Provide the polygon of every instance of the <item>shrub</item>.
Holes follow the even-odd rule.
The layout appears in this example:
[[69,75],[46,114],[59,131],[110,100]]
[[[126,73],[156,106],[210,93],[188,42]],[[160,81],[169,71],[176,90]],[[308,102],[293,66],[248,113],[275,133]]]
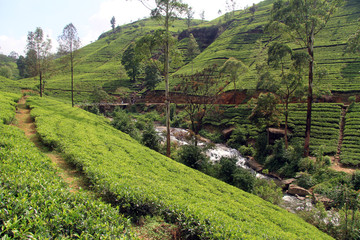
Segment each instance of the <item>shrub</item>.
[[311,174],[305,173],[301,173],[299,177],[297,179],[297,185],[299,185],[301,187],[308,189],[312,187],[317,184],[316,180]]
[[246,145],[247,141],[246,143],[248,132],[245,128],[237,126],[233,132],[232,133],[229,140],[227,141],[227,145],[233,148],[237,149],[244,145]]
[[207,164],[208,159],[207,158],[200,147],[192,145],[182,145],[178,153],[178,161],[184,164],[189,167],[199,170],[201,170],[203,166]]
[[219,169],[218,178],[229,184],[237,187],[245,191],[250,192],[252,191],[254,184],[256,178],[255,177],[251,172],[245,169],[237,167],[236,163],[237,159],[236,158],[232,158],[222,157],[219,163],[220,167]]
[[250,171],[242,168],[236,167],[232,175],[233,181],[232,185],[233,185],[247,192],[251,192],[253,189],[255,184],[256,178]]
[[270,181],[263,179],[256,179],[252,192],[254,194],[271,203],[278,205],[282,202],[283,192],[282,194],[282,189],[277,186],[274,181]]
[[156,151],[159,151],[160,147],[160,140],[161,140],[159,136],[155,130],[154,126],[151,124],[147,124],[142,134],[142,141],[141,139],[142,144]]
[[360,190],[360,172],[359,170],[354,173],[353,174],[351,180],[351,182],[355,190],[358,191]]
[[255,154],[255,149],[251,146],[241,146],[238,150],[242,156],[254,156]]
[[113,127],[123,132],[128,134],[135,139],[139,141],[140,139],[140,134],[138,130],[136,128],[131,118],[125,111],[121,109],[117,109],[113,114],[113,119],[112,123],[111,123]]

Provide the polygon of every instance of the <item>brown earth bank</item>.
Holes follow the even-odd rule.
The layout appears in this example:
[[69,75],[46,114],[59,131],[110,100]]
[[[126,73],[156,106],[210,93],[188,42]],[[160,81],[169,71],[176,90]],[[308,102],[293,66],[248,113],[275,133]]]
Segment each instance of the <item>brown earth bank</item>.
[[[256,90],[246,90],[238,91],[232,90],[220,94],[215,104],[245,104],[249,100],[254,97],[258,97],[260,93],[266,93],[266,91]],[[326,103],[342,103],[347,104],[351,103],[349,100],[350,97],[356,97],[356,102],[360,102],[360,91],[348,92],[337,92],[333,91],[330,95],[326,95],[320,96],[314,99],[314,103],[321,102]],[[163,90],[156,90],[154,91],[150,91],[136,101],[138,103],[165,103],[165,94]],[[184,98],[184,94],[179,92],[170,92],[170,98],[172,103],[182,104],[186,103],[186,98]],[[191,99],[194,100],[199,99],[199,96],[191,96]],[[296,100],[292,100],[293,103],[300,102]]]

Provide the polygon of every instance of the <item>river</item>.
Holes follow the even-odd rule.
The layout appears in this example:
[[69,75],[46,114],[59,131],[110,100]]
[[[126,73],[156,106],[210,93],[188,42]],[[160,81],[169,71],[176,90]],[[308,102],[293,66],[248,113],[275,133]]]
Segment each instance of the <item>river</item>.
[[[261,173],[257,172],[248,166],[247,162],[250,160],[242,156],[238,150],[229,147],[224,144],[213,144],[213,147],[205,152],[208,157],[213,164],[219,162],[222,157],[235,157],[237,160],[237,166],[246,169],[256,176],[257,178],[269,180],[270,181],[274,179]],[[283,200],[281,206],[289,211],[293,212],[301,210],[309,210],[313,208],[311,201],[312,200],[308,198],[304,199],[284,193]],[[170,128],[170,138],[172,142],[175,142],[179,145],[186,145],[190,144],[189,131],[185,129],[179,128]],[[166,126],[155,126],[156,130],[162,138],[163,141],[165,141]],[[197,145],[201,146],[205,146],[207,144],[211,144],[211,141],[202,137]]]

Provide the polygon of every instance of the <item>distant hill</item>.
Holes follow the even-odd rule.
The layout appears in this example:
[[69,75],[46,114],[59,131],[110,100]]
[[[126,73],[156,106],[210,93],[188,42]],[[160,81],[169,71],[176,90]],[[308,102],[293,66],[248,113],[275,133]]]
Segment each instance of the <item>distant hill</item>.
[[[229,57],[234,57],[243,61],[250,69],[249,73],[238,81],[237,85],[242,89],[255,89],[257,78],[255,69],[257,58],[262,53],[257,43],[267,44],[269,40],[264,31],[274,0],[265,0],[257,5],[257,9],[253,17],[248,9],[226,14],[210,22],[203,22],[199,20],[194,20],[190,31],[195,37],[201,49],[201,53],[193,59],[191,64],[185,61],[173,74],[175,76],[179,74],[190,74],[193,68],[195,71],[200,70],[211,64],[223,64]],[[75,87],[77,91],[75,97],[76,101],[81,101],[87,98],[89,93],[99,86],[109,92],[121,93],[134,91],[138,90],[136,85],[129,82],[120,60],[123,52],[131,42],[161,27],[161,22],[151,19],[145,19],[126,25],[117,27],[114,32],[111,30],[102,34],[98,40],[80,49],[75,63]],[[359,26],[357,21],[360,17],[360,2],[356,0],[348,0],[344,6],[331,19],[327,26],[318,36],[315,41],[315,55],[317,68],[325,69],[328,73],[319,86],[340,92],[348,92],[360,91],[360,59],[358,55],[344,53],[345,44],[350,35],[354,33]],[[55,61],[57,68],[52,77],[46,81],[45,93],[66,99],[70,94],[59,89],[70,89],[70,77],[69,70],[59,59]],[[185,49],[189,33],[185,20],[177,20],[172,23],[171,30],[178,38],[180,43],[180,48]],[[172,87],[176,85],[178,80],[174,77],[170,83]],[[233,84],[229,84],[225,90],[231,90]],[[296,45],[292,45],[293,49],[301,51]],[[163,84],[159,84],[158,89],[163,89]],[[26,80],[27,87],[32,81]],[[37,81],[33,81],[33,86],[37,85]]]

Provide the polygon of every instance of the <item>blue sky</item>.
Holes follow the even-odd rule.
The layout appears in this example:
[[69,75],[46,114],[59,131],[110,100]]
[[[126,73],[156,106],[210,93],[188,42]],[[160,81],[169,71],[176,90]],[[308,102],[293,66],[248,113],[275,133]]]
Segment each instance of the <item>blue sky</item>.
[[[57,47],[57,37],[61,34],[64,27],[69,23],[73,23],[77,30],[83,46],[95,41],[101,33],[111,29],[110,20],[114,15],[116,20],[116,25],[120,25],[149,16],[150,11],[137,0],[35,0],[0,0],[0,53],[8,55],[11,51],[15,51],[20,55],[24,55],[26,44],[26,38],[29,31],[35,31],[36,27],[41,27],[46,35],[52,39],[52,51],[55,52]],[[205,18],[209,20],[218,17],[218,11],[226,12],[226,0],[182,0],[187,3],[195,10],[195,18],[199,18],[200,12],[205,11]],[[260,0],[235,0],[237,4],[237,9],[244,9],[244,7],[260,2]],[[148,0],[148,5],[151,7],[155,6],[154,0]]]

